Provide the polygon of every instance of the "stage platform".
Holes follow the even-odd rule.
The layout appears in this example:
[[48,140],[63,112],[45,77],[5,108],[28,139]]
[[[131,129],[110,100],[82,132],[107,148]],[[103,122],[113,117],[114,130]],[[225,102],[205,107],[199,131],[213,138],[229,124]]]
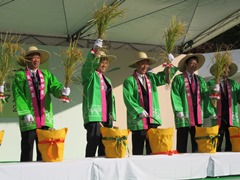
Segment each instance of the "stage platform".
[[166,155],[158,155],[132,156],[120,159],[106,158],[82,158],[71,160],[65,160],[62,162],[27,162],[23,163],[17,162],[4,162],[0,163],[0,180],[80,180],[78,179],[85,180],[157,180],[161,179],[165,180],[172,179],[197,179],[209,177],[214,177],[236,175],[240,175],[240,153],[221,152],[216,154],[200,153],[173,154],[172,156]]

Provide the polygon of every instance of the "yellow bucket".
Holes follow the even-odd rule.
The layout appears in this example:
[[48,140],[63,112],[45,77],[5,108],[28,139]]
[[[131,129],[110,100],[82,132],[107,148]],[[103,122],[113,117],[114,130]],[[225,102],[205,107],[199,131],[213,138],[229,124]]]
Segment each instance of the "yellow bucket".
[[0,146],[2,143],[3,138],[4,134],[4,130],[1,130],[0,133]]
[[218,140],[219,135],[218,137],[219,126],[217,125],[218,126],[208,127],[199,127],[195,126],[196,131],[195,138],[196,141],[198,145],[198,152],[203,153],[216,153],[216,151]]
[[107,158],[124,158],[128,149],[128,142],[127,138],[129,134],[130,130],[128,130],[130,129],[122,130],[116,128],[112,128],[102,127],[101,126],[100,131],[102,135],[102,141],[105,148],[105,154]]
[[240,152],[240,127],[229,127],[230,140],[232,145],[232,152]]
[[164,154],[172,150],[172,147],[173,141],[172,141],[174,129],[172,128],[164,128],[166,129],[160,128],[150,128],[147,132],[147,137],[149,140],[150,145],[152,153],[153,154]]
[[40,151],[42,156],[42,160],[46,162],[56,162],[61,161],[63,160],[64,150],[64,143],[68,128],[64,128],[63,129],[57,130],[46,130],[38,129],[36,130],[38,138],[38,145],[39,151]]

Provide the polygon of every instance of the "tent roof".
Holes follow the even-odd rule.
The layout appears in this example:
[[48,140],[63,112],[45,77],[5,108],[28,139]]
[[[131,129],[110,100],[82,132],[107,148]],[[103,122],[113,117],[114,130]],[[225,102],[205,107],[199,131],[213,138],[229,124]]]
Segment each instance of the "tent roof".
[[[160,46],[164,45],[163,32],[165,28],[169,26],[172,14],[186,23],[187,36],[178,41],[176,45],[181,46],[184,51],[202,44],[229,29],[240,23],[240,0],[146,0],[121,0],[120,8],[125,10],[124,17],[120,17],[116,19],[106,33],[106,39],[109,41],[112,48],[121,48],[127,45],[137,49],[141,49],[143,45],[149,47]],[[54,45],[67,45],[69,37],[76,36],[79,32],[81,36],[80,43],[81,47],[89,47],[96,37],[96,26],[86,26],[88,21],[92,19],[95,10],[102,7],[103,1],[95,0],[38,0],[0,0],[0,32],[3,33],[21,34],[21,39],[24,43]],[[105,0],[106,4],[109,5],[115,0]]]

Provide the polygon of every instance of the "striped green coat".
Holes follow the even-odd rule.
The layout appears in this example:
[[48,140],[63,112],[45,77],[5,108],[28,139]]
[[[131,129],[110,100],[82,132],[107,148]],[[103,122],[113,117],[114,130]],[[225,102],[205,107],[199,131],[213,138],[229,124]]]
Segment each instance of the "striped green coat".
[[[100,79],[96,71],[97,68],[99,64],[99,58],[94,58],[94,56],[90,51],[85,62],[83,65],[82,70],[82,74],[83,95],[83,103],[82,107],[83,113],[84,124],[86,124],[89,122],[101,122],[102,120],[102,104],[100,86]],[[116,119],[115,98],[111,90],[111,94],[109,99],[107,99],[107,103],[110,103],[108,111],[112,116],[115,121]],[[111,81],[105,76],[104,76],[110,85],[111,85]]]
[[[144,128],[143,122],[141,118],[139,118],[139,114],[144,110],[140,103],[140,95],[138,91],[138,85],[136,79],[133,77],[135,76],[131,76],[126,79],[125,80],[123,84],[123,96],[125,105],[127,109],[127,127],[132,131],[139,130],[143,130]],[[152,123],[161,125],[162,123],[161,115],[160,110],[160,106],[158,100],[158,95],[157,86],[165,85],[166,83],[165,78],[166,80],[165,72],[163,71],[156,74],[150,72],[146,74],[151,84],[152,96],[152,115],[154,122]],[[172,67],[174,68],[171,68],[171,77],[176,73],[178,69],[176,67]]]
[[[185,127],[189,127],[190,125],[189,111],[189,107],[187,99],[186,87],[185,85],[184,78],[183,74],[178,74],[180,75],[175,76],[172,82],[171,93],[171,99],[173,111],[175,119],[175,124],[176,128]],[[203,78],[197,75],[195,76],[199,79],[200,87],[200,103],[201,109],[202,125],[204,122],[204,118],[208,118],[215,115],[214,111],[210,104],[209,97],[209,92],[207,84]],[[185,119],[181,118],[180,119],[177,115],[178,112],[183,112],[184,116],[186,117]]]
[[[34,111],[32,103],[32,99],[30,95],[30,91],[27,80],[25,72],[26,71],[22,69],[17,72],[14,79],[12,88],[14,101],[15,101],[18,115],[19,119],[20,131],[26,131],[36,129],[36,125],[35,121],[32,123],[26,123],[24,120],[24,116],[30,114],[34,115]],[[41,71],[44,77],[45,89],[44,94],[45,92],[45,99],[44,97],[45,107],[45,125],[51,128],[53,128],[54,123],[53,120],[53,110],[52,105],[51,94],[56,97],[59,98],[61,97],[61,91],[63,87],[63,86],[57,79],[54,75],[47,70],[42,69]]]

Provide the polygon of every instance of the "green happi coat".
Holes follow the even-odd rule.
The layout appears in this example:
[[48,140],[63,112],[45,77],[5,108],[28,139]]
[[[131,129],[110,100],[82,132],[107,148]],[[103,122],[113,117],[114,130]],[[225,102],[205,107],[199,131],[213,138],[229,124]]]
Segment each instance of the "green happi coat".
[[[35,121],[32,123],[26,123],[24,120],[24,116],[30,114],[34,117],[34,110],[32,102],[32,99],[30,95],[30,91],[26,76],[25,70],[21,69],[16,74],[13,82],[13,86],[12,87],[14,100],[16,104],[17,111],[19,118],[20,132],[36,129],[36,125]],[[45,91],[44,90],[45,96],[44,94],[45,116],[45,126],[52,128],[54,123],[53,121],[53,117],[52,104],[51,95],[52,93],[54,97],[60,98],[62,93],[61,92],[63,86],[57,79],[54,75],[47,70],[41,69],[41,71],[44,77]]]
[[[133,75],[125,79],[125,80],[123,84],[123,94],[124,102],[126,106],[127,110],[127,127],[132,131],[139,130],[143,130],[144,128],[143,122],[139,115],[141,113],[145,110],[144,109],[141,105],[140,100],[140,95],[138,91],[138,85],[136,80]],[[166,75],[165,71],[163,71],[156,74],[149,72],[146,74],[151,84],[152,96],[152,115],[154,122],[152,123],[161,125],[162,123],[160,111],[160,108],[158,100],[158,95],[157,86],[165,85],[166,83]],[[171,77],[177,72],[178,68],[172,66],[171,71]]]
[[[183,74],[176,75],[172,82],[171,95],[172,106],[174,114],[175,120],[175,124],[176,128],[185,127],[189,127],[190,125],[189,111],[189,107],[187,99],[186,87],[185,85],[184,78]],[[213,109],[210,104],[209,97],[209,93],[207,84],[203,78],[195,74],[195,75],[199,81],[200,85],[200,101],[201,111],[202,125],[205,117],[206,118],[213,117],[215,114]],[[184,116],[186,117],[185,119],[181,118],[180,119],[177,115],[178,112],[183,112]]]
[[[102,104],[100,86],[100,80],[99,76],[96,71],[97,68],[99,64],[100,58],[95,58],[93,54],[90,51],[85,62],[82,68],[82,75],[83,95],[83,107],[82,105],[83,114],[84,124],[86,124],[90,122],[101,122],[102,120]],[[111,90],[111,94],[107,100],[108,105],[109,103],[108,110],[108,115],[112,116],[114,121],[116,120],[115,99],[113,94]],[[104,76],[107,81],[111,86],[111,81],[105,76]]]
[[[232,93],[231,100],[230,98],[232,109],[232,122],[233,126],[239,126],[239,116],[238,103],[240,103],[240,85],[235,81],[231,79],[228,79],[228,82],[230,85]],[[211,80],[207,83],[209,87],[210,88],[212,89],[215,83],[215,81],[213,80]],[[217,124],[217,119],[213,119],[215,120],[212,120],[212,124],[213,126]],[[217,113],[217,108],[214,108],[216,115]],[[223,107],[221,108],[225,108],[227,107]],[[221,101],[220,99],[219,101]]]

